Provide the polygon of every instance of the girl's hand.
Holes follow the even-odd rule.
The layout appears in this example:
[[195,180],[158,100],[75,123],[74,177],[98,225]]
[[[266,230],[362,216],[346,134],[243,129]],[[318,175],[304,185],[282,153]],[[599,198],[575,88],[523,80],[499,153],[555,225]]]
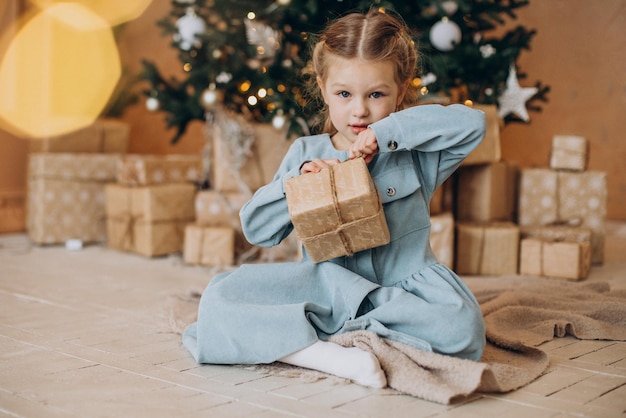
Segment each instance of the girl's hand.
[[368,128],[358,134],[356,139],[348,149],[348,158],[351,159],[363,157],[366,163],[369,163],[379,151],[377,139],[373,130]]
[[325,168],[329,168],[331,166],[338,165],[341,161],[338,159],[313,159],[315,160],[305,162],[300,169],[300,174],[312,173],[316,173],[320,171]]

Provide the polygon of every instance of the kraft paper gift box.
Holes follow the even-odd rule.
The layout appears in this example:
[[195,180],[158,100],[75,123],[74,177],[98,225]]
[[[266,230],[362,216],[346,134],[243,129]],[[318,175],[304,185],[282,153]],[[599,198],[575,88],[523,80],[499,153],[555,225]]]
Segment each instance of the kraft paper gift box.
[[450,268],[453,268],[454,256],[454,247],[455,223],[454,218],[451,212],[447,212],[436,215],[431,215],[430,219],[431,223],[430,238],[430,245],[435,255],[440,262]]
[[117,176],[117,183],[129,186],[142,186],[169,183],[198,183],[202,181],[203,164],[201,155],[186,155],[182,154],[156,155],[129,154],[125,156],[118,167]]
[[290,262],[302,260],[302,244],[296,234],[290,234],[279,244],[277,246],[269,247],[259,247],[259,253],[257,262],[265,263],[284,262]]
[[194,197],[196,190],[195,185],[181,183],[136,187],[131,187],[118,184],[109,184],[105,187],[106,201],[108,246],[122,251],[133,252],[150,257],[182,252],[184,239],[184,229],[186,225],[194,221]]
[[215,190],[208,189],[199,191],[195,197],[195,205],[196,223],[200,225],[209,226],[230,226],[239,231],[241,230],[241,225],[239,216],[239,212],[243,206],[250,198],[245,194],[240,192],[222,192]]
[[585,137],[569,135],[555,135],[553,138],[550,159],[550,168],[558,170],[585,171],[587,168],[589,153],[589,144]]
[[318,173],[309,173],[291,178],[285,181],[285,190],[290,216],[296,233],[313,262],[318,262],[387,244],[390,239],[389,232],[378,191],[370,175],[365,162],[362,158],[356,158],[322,170]]
[[102,118],[97,120],[92,124],[88,126],[66,134],[40,139],[34,139],[29,142],[29,148],[30,152],[58,152],[63,153],[67,152],[86,153],[126,153],[128,147],[130,128],[130,124],[111,118]]
[[520,238],[533,238],[552,241],[588,242],[591,243],[592,230],[588,228],[582,227],[570,226],[562,224],[557,225],[535,226],[520,226]]
[[233,141],[226,132],[222,132],[216,126],[214,135],[211,142],[212,146],[211,174],[210,182],[213,189],[223,192],[242,192],[250,196],[260,187],[270,182],[278,169],[289,147],[294,142],[287,139],[285,130],[278,130],[270,124],[264,124],[252,123],[254,138],[250,151],[246,155],[241,167],[237,167],[235,157],[229,147],[229,141]]
[[239,215],[240,210],[249,198],[248,195],[241,192],[222,192],[210,189],[200,191],[196,194],[195,201],[195,206],[196,224],[206,226],[230,227],[236,230],[235,247],[235,254],[237,259],[242,258],[242,261],[248,261],[256,255],[250,253],[253,247],[243,236],[241,223]]
[[518,269],[519,245],[519,227],[511,222],[475,223],[457,222],[456,231],[455,267],[457,274],[478,275],[496,275],[517,274]]
[[484,112],[486,119],[486,132],[482,141],[465,159],[461,165],[470,165],[487,163],[500,161],[501,157],[501,147],[500,130],[502,122],[495,105],[479,105],[475,104],[473,108]]
[[105,207],[104,188],[106,183],[114,181],[117,165],[120,159],[120,154],[47,153],[34,153],[29,155],[27,197],[27,230],[32,241],[39,244],[54,244],[63,243],[70,239],[79,239],[86,243],[101,242],[106,239]]
[[191,224],[185,227],[183,259],[186,263],[198,265],[217,266],[234,265],[235,243],[235,229],[228,227],[209,227]]
[[21,191],[17,192],[0,192],[0,233],[17,232],[21,232],[25,230],[26,220],[26,193]]
[[457,220],[462,221],[488,222],[493,221],[514,221],[516,205],[515,201],[517,194],[517,167],[505,161],[461,167],[456,171],[457,185],[456,212]]
[[569,172],[538,168],[521,169],[520,175],[518,211],[518,223],[523,226],[549,225],[563,223],[584,227],[591,229],[592,264],[601,264],[604,260],[605,223],[607,194],[606,173],[597,171]]
[[560,241],[555,241],[533,238],[523,238],[520,244],[520,274],[525,275],[531,275],[579,280],[586,278],[589,274],[591,263],[591,248],[589,242]]

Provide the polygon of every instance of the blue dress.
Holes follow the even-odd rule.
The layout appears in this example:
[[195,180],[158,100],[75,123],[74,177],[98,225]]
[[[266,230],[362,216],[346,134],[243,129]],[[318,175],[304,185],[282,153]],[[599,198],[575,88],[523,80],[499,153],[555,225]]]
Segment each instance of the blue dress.
[[[391,238],[390,244],[316,264],[310,261],[305,253],[301,262],[243,265],[233,271],[217,275],[208,284],[199,303],[198,320],[185,330],[182,341],[199,363],[226,364],[249,364],[270,363],[338,333],[364,329],[420,349],[479,361],[485,344],[485,329],[479,305],[470,291],[456,274],[436,259],[429,244],[430,226],[429,203],[433,193],[481,141],[485,132],[484,113],[462,105],[421,105],[397,112],[371,125],[378,139],[379,152],[367,166],[380,192]],[[240,212],[244,234],[252,244],[269,247],[278,244],[293,231],[284,192],[284,180],[299,175],[302,162],[316,158],[345,160],[348,152],[335,149],[328,134],[298,138],[291,146],[272,181],[258,190]]]

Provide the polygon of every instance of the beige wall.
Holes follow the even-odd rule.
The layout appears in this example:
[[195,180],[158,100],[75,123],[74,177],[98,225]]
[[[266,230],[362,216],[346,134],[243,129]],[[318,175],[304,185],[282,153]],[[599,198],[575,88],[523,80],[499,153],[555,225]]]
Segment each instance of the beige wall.
[[[605,0],[601,2],[591,2],[587,0],[533,0],[529,7],[519,10],[518,19],[510,23],[537,29],[537,34],[532,43],[532,50],[523,52],[519,62],[521,71],[528,74],[528,79],[520,80],[521,86],[532,86],[536,79],[550,85],[549,102],[543,106],[543,113],[530,112],[531,121],[527,124],[509,124],[502,131],[503,155],[506,160],[518,162],[521,166],[547,166],[551,140],[554,134],[572,134],[586,136],[591,141],[590,169],[607,171],[609,184],[608,219],[626,219],[626,142],[624,138],[626,123],[626,0]],[[123,27],[121,34],[120,54],[127,68],[133,72],[140,71],[142,58],[153,60],[166,76],[181,74],[181,64],[168,38],[162,36],[155,22],[170,13],[170,2],[154,1],[141,17]],[[148,113],[142,101],[125,112],[124,119],[132,125],[130,151],[141,153],[194,153],[202,149],[203,139],[202,124],[198,122],[193,124],[177,146],[169,143],[174,131],[166,131],[162,113]],[[7,134],[0,134],[0,191],[23,186],[25,180],[21,170],[25,151],[20,141],[6,139]]]
[[626,112],[626,0],[606,0],[599,2],[591,2],[587,0],[534,0],[529,7],[520,10],[517,22],[538,31],[532,43],[532,50],[521,55],[519,62],[521,69],[528,74],[528,79],[520,82],[524,86],[530,86],[538,79],[551,86],[548,102],[541,113],[530,112],[531,120],[530,124],[508,124],[502,132],[503,156],[506,160],[519,162],[523,166],[547,166],[552,138],[554,134],[569,134],[585,136],[590,142],[590,154],[589,169],[606,171],[608,175],[608,217],[612,219],[626,219]]
[[[16,137],[0,129],[0,195],[5,192],[21,192],[25,190],[26,177],[24,168],[26,164],[27,142]],[[0,60],[8,46],[8,42],[11,36],[15,31],[13,24],[24,8],[21,1],[8,1],[0,7]]]

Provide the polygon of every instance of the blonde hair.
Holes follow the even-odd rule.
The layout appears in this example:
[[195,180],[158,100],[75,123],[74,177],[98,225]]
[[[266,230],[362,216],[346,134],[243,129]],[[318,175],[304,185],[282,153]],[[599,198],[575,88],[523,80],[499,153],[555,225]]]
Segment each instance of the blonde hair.
[[[324,83],[328,76],[328,65],[334,56],[350,59],[357,58],[367,61],[390,61],[394,64],[395,70],[394,78],[400,89],[408,87],[399,108],[404,108],[414,105],[417,97],[416,88],[410,83],[416,75],[418,56],[416,48],[407,26],[399,16],[378,10],[372,10],[366,13],[350,13],[332,22],[320,36],[313,49],[308,81],[309,96],[320,103],[324,102],[316,82],[318,76]],[[337,132],[332,124],[327,107],[323,105],[322,112],[323,123],[322,131],[332,134]]]

